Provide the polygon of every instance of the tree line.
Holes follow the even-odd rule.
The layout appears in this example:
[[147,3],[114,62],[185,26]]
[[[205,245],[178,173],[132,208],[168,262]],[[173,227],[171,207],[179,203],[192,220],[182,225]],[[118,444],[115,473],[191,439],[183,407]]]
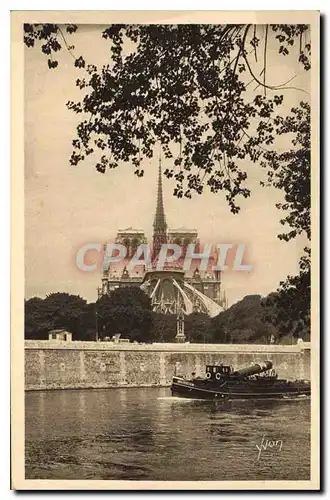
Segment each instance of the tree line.
[[[109,340],[116,334],[120,334],[122,338],[128,338],[132,342],[150,343],[155,342],[174,342],[176,333],[176,316],[153,312],[150,298],[138,287],[128,286],[114,290],[107,296],[103,296],[94,303],[88,303],[81,296],[58,292],[50,294],[44,299],[34,297],[25,301],[25,339],[48,339],[49,332],[53,329],[62,328],[72,333],[74,340],[88,341]],[[184,318],[186,340],[192,343],[263,343],[292,341],[295,335],[289,330],[281,330],[276,323],[277,310],[271,294],[264,299],[259,295],[247,296],[214,318],[202,313],[192,313]],[[306,340],[310,340],[308,331],[298,333]]]

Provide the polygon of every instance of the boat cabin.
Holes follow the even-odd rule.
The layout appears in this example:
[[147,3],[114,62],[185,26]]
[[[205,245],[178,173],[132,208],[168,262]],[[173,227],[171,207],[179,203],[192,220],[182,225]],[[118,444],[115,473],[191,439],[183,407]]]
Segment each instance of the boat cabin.
[[221,364],[219,365],[207,365],[206,368],[206,378],[211,379],[215,379],[219,380],[222,376],[230,375],[231,371],[231,367],[227,365],[223,365]]

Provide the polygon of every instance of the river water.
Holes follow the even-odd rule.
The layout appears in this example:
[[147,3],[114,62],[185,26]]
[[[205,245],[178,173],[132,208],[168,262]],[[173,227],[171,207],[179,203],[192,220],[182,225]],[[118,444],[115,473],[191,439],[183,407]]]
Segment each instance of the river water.
[[[310,400],[300,400],[216,403],[171,397],[169,389],[160,388],[38,391],[26,393],[26,422],[25,463],[26,479],[97,479],[154,480],[310,480]],[[269,441],[268,447],[259,454],[258,447],[263,439],[264,446]]]

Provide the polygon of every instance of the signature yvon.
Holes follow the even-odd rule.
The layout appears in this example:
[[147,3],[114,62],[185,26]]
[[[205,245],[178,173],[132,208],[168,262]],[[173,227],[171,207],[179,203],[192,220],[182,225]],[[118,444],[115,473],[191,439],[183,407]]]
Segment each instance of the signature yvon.
[[266,451],[268,449],[272,449],[275,451],[280,451],[282,450],[283,442],[280,438],[279,440],[266,439],[264,435],[261,440],[260,444],[256,444],[256,447],[258,451],[258,456],[257,460],[259,460],[261,456],[262,451]]

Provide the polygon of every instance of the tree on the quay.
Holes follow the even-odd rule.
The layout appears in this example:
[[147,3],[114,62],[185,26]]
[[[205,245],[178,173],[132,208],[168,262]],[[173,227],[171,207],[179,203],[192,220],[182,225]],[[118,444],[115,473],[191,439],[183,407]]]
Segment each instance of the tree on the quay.
[[300,263],[301,268],[298,276],[288,276],[286,280],[280,283],[278,290],[265,298],[262,303],[262,318],[266,323],[275,325],[278,333],[276,337],[280,340],[285,337],[300,338],[306,340],[310,340],[310,318],[311,302],[310,263],[309,258],[302,257]]
[[83,327],[80,332],[74,339],[84,341],[95,341],[97,337],[97,332],[98,328],[96,312],[96,302],[86,304],[85,312],[82,319]]
[[152,329],[154,341],[159,342],[174,342],[176,334],[176,323],[177,319],[175,314],[166,314],[154,312],[152,314]]
[[121,287],[103,296],[97,301],[96,305],[99,327],[99,334],[100,338],[111,337],[119,333],[123,338],[128,338],[132,341],[147,342],[152,341],[152,313],[151,300],[139,287],[131,286]]
[[25,301],[25,338],[32,339],[44,339],[48,338],[48,332],[53,329],[61,328],[66,329],[73,334],[73,339],[77,339],[84,328],[84,324],[83,320],[85,315],[87,302],[80,296],[62,292],[50,293],[45,299],[35,297]]
[[[262,306],[263,298],[259,295],[248,295],[241,300],[234,304],[228,309],[212,319],[212,334],[213,342],[218,343],[269,343],[273,336],[277,338],[278,328],[274,325],[270,319],[266,318],[265,311]],[[268,313],[274,315],[269,306]]]
[[184,330],[185,328],[185,335],[188,341],[192,343],[208,343],[212,342],[211,318],[207,314],[196,312],[190,314],[185,317]]
[[44,305],[44,300],[38,297],[35,297],[25,300],[24,307],[25,312],[24,319],[24,339],[35,340],[39,339],[44,340],[48,338],[48,332],[53,328],[53,324],[52,320],[46,312]]

